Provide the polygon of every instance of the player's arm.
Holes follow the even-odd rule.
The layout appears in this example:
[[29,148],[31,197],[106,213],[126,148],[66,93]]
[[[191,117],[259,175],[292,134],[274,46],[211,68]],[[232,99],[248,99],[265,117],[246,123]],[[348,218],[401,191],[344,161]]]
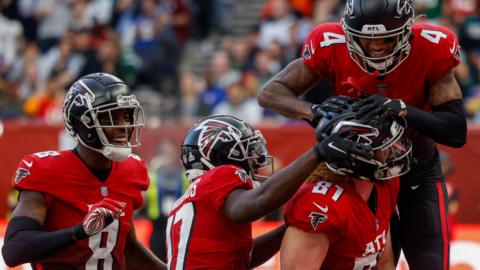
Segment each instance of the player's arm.
[[313,269],[320,269],[328,251],[329,245],[329,241],[327,235],[323,233],[308,233],[292,226],[289,226],[282,241],[280,253],[280,261],[282,269],[294,269],[304,270]]
[[335,133],[324,139],[310,150],[281,170],[272,175],[257,188],[249,190],[238,188],[229,193],[224,204],[224,213],[231,221],[240,223],[251,222],[271,212],[286,203],[293,195],[300,186],[318,166],[320,162],[331,162],[347,158],[353,154],[362,156],[369,159],[373,154],[369,146],[358,144],[346,139],[342,138],[341,134]]
[[394,114],[406,118],[408,126],[416,130],[439,143],[452,147],[462,147],[466,142],[467,125],[463,107],[462,93],[458,84],[454,77],[452,69],[448,73],[433,83],[428,92],[428,101],[432,109],[431,113],[418,108],[406,105],[402,100],[394,100],[378,95],[373,95],[366,98],[355,104],[354,107],[358,108],[357,117],[369,117],[376,114],[380,115],[386,112]]
[[140,270],[145,269],[167,269],[166,264],[156,257],[153,253],[137,240],[133,221],[132,219],[131,224],[131,228],[127,240],[125,250],[126,269],[136,269]]
[[249,269],[254,268],[261,265],[277,253],[280,248],[282,241],[282,239],[287,227],[284,223],[273,230],[260,236],[255,238],[250,262]]
[[418,108],[407,106],[407,114],[406,118],[409,126],[419,131],[428,137],[432,138],[438,143],[453,147],[462,147],[466,142],[467,125],[463,107],[463,103],[461,89],[453,74],[451,69],[447,74],[433,83],[428,92],[428,100],[433,112],[426,112]]
[[259,104],[263,107],[270,109],[283,115],[290,118],[303,119],[307,119],[312,120],[313,115],[311,108],[313,104],[299,99],[298,96],[310,89],[319,79],[319,77],[316,72],[303,63],[303,58],[298,58],[289,64],[269,81],[265,85],[259,92],[258,97]]
[[44,195],[38,192],[22,190],[19,195],[19,202],[13,213],[6,230],[4,244],[2,248],[2,255],[7,265],[11,267],[25,263],[40,260],[49,256],[74,244],[77,240],[86,238],[97,233],[110,223],[123,209],[122,203],[111,200],[102,201],[94,205],[83,221],[72,227],[50,232],[45,232],[42,228],[46,215],[46,208]]
[[377,265],[375,269],[378,270],[395,270],[393,251],[392,247],[390,230],[389,230],[387,235],[387,239],[385,247],[380,257]]

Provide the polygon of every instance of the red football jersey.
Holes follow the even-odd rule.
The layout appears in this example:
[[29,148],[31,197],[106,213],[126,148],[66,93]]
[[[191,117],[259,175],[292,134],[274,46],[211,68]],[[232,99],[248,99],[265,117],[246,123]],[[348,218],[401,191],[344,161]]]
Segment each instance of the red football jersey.
[[371,269],[376,265],[378,257],[385,247],[390,219],[395,210],[397,196],[399,189],[399,182],[398,178],[385,183],[376,185],[377,195],[377,206],[375,214],[371,211],[367,203],[360,196],[352,185],[346,182],[336,183],[321,181],[304,184],[288,203],[286,208],[285,217],[286,223],[309,233],[327,233],[330,243],[328,252],[321,268],[323,270],[330,269],[334,270]]
[[[435,81],[443,76],[459,63],[459,43],[455,36],[448,28],[426,24],[414,24],[412,30],[413,34],[410,53],[404,62],[400,64],[397,68],[383,78],[373,79],[361,84],[361,93],[380,94],[390,98],[401,99],[406,103],[419,108],[424,108],[426,104],[428,87]],[[353,60],[349,54],[343,29],[340,23],[320,24],[310,33],[305,42],[303,49],[304,64],[315,70],[320,77],[328,80],[336,95],[347,95],[348,88],[342,87],[342,83],[352,80],[359,80],[367,75]]]
[[113,162],[111,171],[106,181],[102,182],[96,178],[81,160],[69,149],[68,151],[48,151],[25,156],[18,166],[14,186],[17,190],[28,190],[40,192],[44,194],[47,209],[47,213],[43,227],[44,231],[54,231],[73,226],[82,221],[90,206],[106,197],[126,203],[125,214],[113,222],[99,233],[87,239],[79,241],[75,244],[41,261],[35,262],[37,269],[87,269],[125,269],[125,259],[124,252],[127,236],[130,230],[130,224],[134,210],[140,207],[143,203],[141,192],[148,188],[149,182],[146,164],[142,159],[135,155],[131,155],[123,162]]
[[224,201],[232,191],[239,188],[246,189],[253,189],[252,181],[244,170],[236,166],[224,165],[210,170],[191,183],[186,193],[178,199],[169,215],[167,227],[167,257],[169,269],[247,269],[250,259],[250,255],[253,245],[251,226],[250,222],[243,224],[231,222],[224,214]]

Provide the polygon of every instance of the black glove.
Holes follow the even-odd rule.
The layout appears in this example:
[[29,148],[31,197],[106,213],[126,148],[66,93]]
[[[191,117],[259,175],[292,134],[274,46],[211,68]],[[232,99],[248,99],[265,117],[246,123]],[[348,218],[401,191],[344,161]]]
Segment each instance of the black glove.
[[355,115],[357,119],[368,119],[376,117],[381,117],[387,114],[397,116],[405,116],[407,108],[405,103],[400,99],[390,99],[386,97],[378,95],[371,95],[362,99],[356,103],[352,106],[354,111],[356,111],[356,115]]
[[314,151],[318,160],[328,162],[332,162],[345,159],[346,158],[354,156],[360,156],[369,159],[373,158],[374,155],[371,146],[367,145],[358,144],[352,141],[342,138],[338,132],[324,138],[321,142],[314,146]]
[[345,109],[347,109],[349,104],[353,103],[352,97],[342,96],[335,96],[327,99],[320,104],[316,104],[312,105],[311,110],[313,114],[312,120],[306,120],[312,127],[316,128],[321,119],[325,117],[325,118],[330,119],[333,117],[331,113],[341,113]]

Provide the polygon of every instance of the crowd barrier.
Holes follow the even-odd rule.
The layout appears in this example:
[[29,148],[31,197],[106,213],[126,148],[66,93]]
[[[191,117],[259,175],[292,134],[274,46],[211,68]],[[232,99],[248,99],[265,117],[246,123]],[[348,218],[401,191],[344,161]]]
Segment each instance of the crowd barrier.
[[[480,270],[480,261],[479,257],[480,251],[480,225],[456,225],[454,228],[454,239],[451,243],[451,257],[450,270]],[[137,237],[141,242],[148,246],[148,239],[152,229],[151,224],[148,220],[136,220],[135,225]],[[276,222],[256,222],[253,226],[253,235],[260,235],[269,231],[280,224]],[[279,254],[276,254],[275,256],[257,269],[262,270],[276,270],[280,269],[279,264]],[[28,270],[32,269],[29,265],[25,265],[14,268],[10,268],[6,266],[2,258],[0,258],[0,270],[14,269],[19,270]],[[3,236],[5,231],[6,221],[2,220],[0,222],[0,246],[3,246]],[[402,257],[397,267],[397,270],[408,270],[408,266],[404,258]]]

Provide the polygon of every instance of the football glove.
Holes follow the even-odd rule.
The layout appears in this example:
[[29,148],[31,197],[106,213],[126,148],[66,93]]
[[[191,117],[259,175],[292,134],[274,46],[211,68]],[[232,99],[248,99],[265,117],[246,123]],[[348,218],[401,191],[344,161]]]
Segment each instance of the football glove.
[[320,135],[321,138],[323,138],[321,142],[314,146],[314,151],[318,160],[326,162],[333,162],[345,159],[351,157],[356,156],[360,156],[369,159],[373,158],[374,155],[371,146],[367,145],[358,144],[350,140],[345,139],[341,137],[339,133],[335,133],[331,135],[324,138]]
[[316,104],[312,105],[311,110],[313,114],[312,120],[306,120],[312,127],[316,128],[321,119],[324,118],[330,119],[333,117],[331,113],[341,113],[343,110],[348,108],[348,104],[353,102],[352,98],[345,96],[335,96],[327,99],[320,104]]
[[79,228],[82,232],[76,231],[74,235],[76,239],[82,239],[96,234],[102,230],[117,218],[121,215],[124,214],[124,210],[126,206],[126,203],[115,200],[108,198],[104,198],[104,199],[92,205],[92,206],[80,224],[75,227]]
[[405,103],[400,99],[390,99],[386,97],[378,95],[371,95],[362,99],[353,105],[353,110],[356,111],[356,119],[368,119],[378,117],[378,118],[388,114],[399,117],[403,117],[406,115],[407,107]]

